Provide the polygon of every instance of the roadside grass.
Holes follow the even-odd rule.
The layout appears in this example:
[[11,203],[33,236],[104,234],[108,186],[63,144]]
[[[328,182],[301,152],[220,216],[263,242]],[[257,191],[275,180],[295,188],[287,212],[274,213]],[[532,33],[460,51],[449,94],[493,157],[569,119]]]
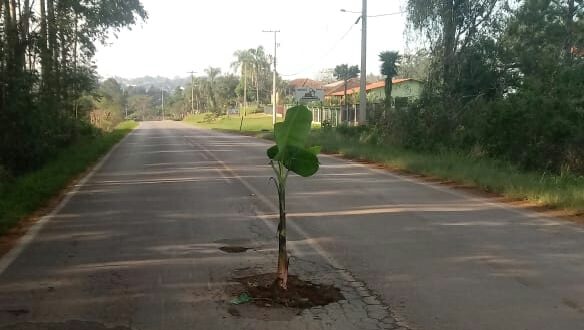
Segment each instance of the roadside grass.
[[382,164],[389,168],[453,181],[465,185],[478,187],[486,191],[496,193],[508,198],[524,200],[546,207],[564,209],[578,213],[584,212],[584,178],[569,174],[559,175],[523,171],[512,164],[504,161],[473,157],[455,152],[429,153],[406,150],[390,146],[376,145],[360,142],[358,138],[341,135],[333,131],[312,132],[310,143],[320,145],[325,153],[339,153],[349,158],[366,160]]
[[[241,127],[241,132],[252,133],[272,131],[273,127],[272,122],[272,116],[264,114],[250,114],[244,117],[243,118],[243,124],[239,115],[224,116],[215,117],[210,114],[206,114],[202,114],[190,115],[185,118],[183,122],[206,128],[223,130],[228,131],[239,132]],[[282,121],[281,117],[276,119],[278,122]]]
[[85,171],[126,135],[136,127],[137,123],[133,121],[121,122],[112,132],[105,133],[92,137],[86,137],[74,144],[62,150],[50,161],[40,169],[16,178],[0,187],[0,235],[5,233],[22,219],[30,215],[44,206],[76,177]]
[[[188,115],[183,121],[186,123],[201,127],[218,130],[233,132],[240,132],[249,135],[257,135],[260,133],[259,137],[264,137],[264,135],[271,135],[267,133],[273,131],[272,116],[261,113],[250,114],[243,117],[243,124],[241,115],[234,115],[228,116],[224,115],[216,117],[208,113],[207,114]],[[282,122],[284,118],[278,117],[277,122]],[[321,125],[313,125],[314,128],[319,128]]]
[[[584,212],[584,178],[568,174],[560,175],[524,171],[508,162],[492,159],[474,157],[451,151],[433,153],[408,150],[391,146],[377,145],[361,142],[358,137],[349,137],[338,133],[333,130],[329,131],[313,129],[309,144],[320,145],[324,153],[338,153],[348,158],[365,160],[382,164],[391,169],[400,170],[414,174],[420,174],[454,182],[468,186],[477,187],[485,191],[495,193],[510,199],[524,200],[544,207],[563,209],[580,214]],[[241,133],[267,139],[273,139],[271,116],[262,114],[256,114],[245,117]],[[235,132],[239,132],[240,117],[234,116],[230,118],[220,117],[212,121],[206,121],[203,114],[185,118],[186,123],[208,128]]]

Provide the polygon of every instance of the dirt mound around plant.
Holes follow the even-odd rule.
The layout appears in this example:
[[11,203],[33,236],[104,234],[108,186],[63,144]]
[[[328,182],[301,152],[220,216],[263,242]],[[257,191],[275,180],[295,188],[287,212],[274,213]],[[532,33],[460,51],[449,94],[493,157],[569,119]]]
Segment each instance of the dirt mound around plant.
[[251,302],[260,307],[285,307],[305,309],[317,306],[322,306],[345,299],[339,289],[331,285],[317,284],[302,280],[293,275],[288,276],[287,290],[283,290],[276,282],[277,275],[273,273],[263,274],[243,277],[233,279],[243,286],[241,293],[247,293],[251,298]]

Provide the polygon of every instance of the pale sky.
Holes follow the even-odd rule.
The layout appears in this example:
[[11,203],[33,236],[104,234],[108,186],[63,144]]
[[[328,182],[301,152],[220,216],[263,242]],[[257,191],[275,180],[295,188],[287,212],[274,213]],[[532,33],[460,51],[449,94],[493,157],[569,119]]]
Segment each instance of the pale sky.
[[[195,70],[198,76],[204,76],[203,70],[210,66],[219,67],[224,71],[232,72],[229,66],[234,60],[234,50],[264,46],[267,54],[273,54],[273,34],[262,33],[262,30],[277,29],[281,31],[278,35],[278,71],[286,79],[303,77],[314,78],[320,70],[341,64],[360,65],[360,50],[361,24],[354,24],[360,14],[344,13],[339,10],[361,11],[361,0],[298,0],[292,1],[270,0],[211,0],[207,1],[193,0],[141,0],[149,14],[148,20],[120,33],[117,39],[112,38],[108,46],[99,46],[96,58],[99,73],[104,77],[117,76],[132,78],[146,75],[171,77],[188,75],[188,71]],[[379,74],[378,54],[385,50],[397,50],[402,53],[407,49],[404,34],[406,24],[405,14],[370,18],[368,24],[367,72]],[[368,0],[368,16],[399,12],[405,9],[405,0]]]

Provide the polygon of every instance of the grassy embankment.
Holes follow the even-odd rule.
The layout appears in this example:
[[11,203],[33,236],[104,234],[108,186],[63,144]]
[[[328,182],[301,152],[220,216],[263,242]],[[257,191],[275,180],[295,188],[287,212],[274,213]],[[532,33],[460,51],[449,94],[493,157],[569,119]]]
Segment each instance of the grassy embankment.
[[138,125],[133,121],[127,121],[118,125],[112,132],[104,133],[95,137],[87,137],[61,151],[50,161],[38,170],[16,178],[12,181],[0,186],[0,236],[23,219],[44,206],[76,177],[85,171],[127,134]]
[[[191,115],[186,117],[184,121],[187,123],[206,128],[228,131],[239,132],[241,127],[241,132],[248,134],[261,132],[272,131],[272,116],[263,114],[251,114],[245,117],[242,123],[240,115],[222,116],[215,118],[208,114],[198,114],[196,115]],[[281,121],[283,118],[277,118],[277,121]]]
[[[390,146],[376,145],[361,142],[358,137],[349,137],[332,131],[328,132],[318,130],[313,132],[310,143],[322,146],[324,152],[341,154],[348,158],[368,160],[382,164],[389,168],[417,174],[421,174],[455,182],[498,194],[508,198],[525,200],[542,206],[565,209],[573,212],[584,213],[584,177],[578,177],[570,174],[560,175],[523,171],[512,164],[504,161],[474,157],[454,152],[429,153],[407,150]],[[200,115],[188,118],[187,122],[203,127],[231,131],[239,131],[240,117],[227,118],[222,117],[210,122],[204,122],[204,116]],[[271,117],[263,115],[253,115],[244,120],[242,132],[246,134],[255,134],[271,129]]]
[[465,185],[478,187],[486,191],[496,193],[508,198],[526,200],[542,206],[565,209],[579,213],[584,212],[584,178],[569,174],[559,175],[523,171],[512,164],[498,160],[474,157],[454,152],[428,153],[406,150],[390,146],[374,145],[360,142],[358,138],[343,136],[335,132],[319,132],[313,135],[312,143],[321,145],[325,152],[339,153],[349,158],[363,159],[382,164],[389,168],[453,181]]

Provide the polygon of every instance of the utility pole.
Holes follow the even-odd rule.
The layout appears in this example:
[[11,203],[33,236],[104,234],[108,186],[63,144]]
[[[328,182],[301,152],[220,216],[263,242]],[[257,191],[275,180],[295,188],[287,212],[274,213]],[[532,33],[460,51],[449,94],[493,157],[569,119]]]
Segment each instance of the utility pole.
[[272,119],[274,126],[276,122],[277,98],[276,84],[277,70],[277,33],[281,32],[278,30],[265,30],[262,32],[273,33],[274,33],[274,54],[273,63],[274,67],[273,76],[273,94],[272,92],[273,100],[273,114]]
[[244,98],[243,102],[244,110],[244,116],[248,115],[247,114],[247,77],[246,66],[246,62],[243,63],[242,73],[244,80]]
[[194,114],[194,74],[198,72],[190,71],[192,72],[188,72],[191,74],[191,114]]
[[[124,107],[125,116],[124,118],[126,121],[128,116],[127,111],[127,99],[126,94],[125,87],[122,87],[122,96]],[[77,108],[76,110],[76,118],[77,116]]]
[[367,107],[366,102],[367,102],[366,93],[366,78],[367,74],[366,69],[366,59],[367,37],[367,0],[362,0],[362,14],[361,18],[362,26],[361,49],[361,57],[360,80],[360,106],[359,104],[360,112],[360,123],[365,124],[367,119],[366,112]]
[[162,102],[161,100],[162,108],[162,118],[163,122],[165,120],[164,105],[164,92],[163,88],[161,88]]

